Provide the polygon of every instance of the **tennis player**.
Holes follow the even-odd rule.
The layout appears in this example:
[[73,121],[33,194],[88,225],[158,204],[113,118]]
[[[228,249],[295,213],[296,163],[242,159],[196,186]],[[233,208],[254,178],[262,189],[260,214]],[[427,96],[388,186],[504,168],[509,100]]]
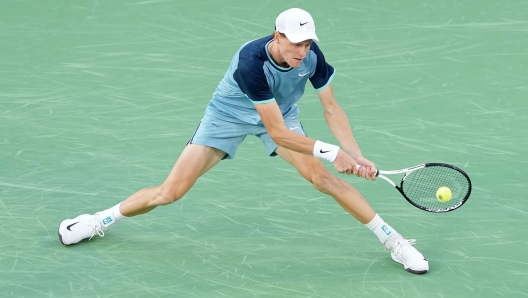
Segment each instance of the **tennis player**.
[[[278,155],[289,163],[319,191],[334,198],[338,204],[373,232],[391,254],[393,260],[403,265],[407,271],[419,274],[428,272],[428,260],[412,246],[415,240],[406,240],[379,216],[356,189],[347,182],[334,176],[324,165],[322,160],[332,163],[337,172],[374,180],[376,171],[374,164],[363,156],[354,138],[347,117],[334,98],[331,82],[335,74],[334,68],[326,62],[323,53],[314,41],[318,41],[314,20],[308,12],[298,8],[292,8],[283,12],[276,18],[275,34],[245,43],[234,56],[224,77],[217,87],[194,134],[176,162],[166,180],[159,186],[142,189],[115,206],[92,215],[86,214],[62,221],[59,227],[59,238],[63,245],[73,245],[84,239],[90,239],[96,234],[101,236],[119,220],[149,212],[158,206],[171,204],[183,197],[200,177],[222,160],[234,158],[238,147],[247,135],[255,135],[262,141],[270,156]],[[297,116],[299,111],[296,102],[303,96],[308,79],[316,91],[324,111],[325,120],[340,146],[308,138]]]

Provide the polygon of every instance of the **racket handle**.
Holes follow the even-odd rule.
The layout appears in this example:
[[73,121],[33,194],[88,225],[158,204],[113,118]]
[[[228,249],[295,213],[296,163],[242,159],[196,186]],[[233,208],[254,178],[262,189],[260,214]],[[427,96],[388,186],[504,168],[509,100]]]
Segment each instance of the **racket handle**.
[[[378,177],[380,173],[378,169],[376,171],[376,175],[374,176]],[[360,165],[356,165],[356,167],[359,171],[359,168],[362,166]]]

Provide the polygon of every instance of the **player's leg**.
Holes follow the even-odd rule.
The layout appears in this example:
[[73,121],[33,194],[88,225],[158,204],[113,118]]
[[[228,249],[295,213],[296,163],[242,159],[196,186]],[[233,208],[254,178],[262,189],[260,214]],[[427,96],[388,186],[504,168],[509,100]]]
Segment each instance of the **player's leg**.
[[120,213],[126,217],[130,217],[146,213],[158,206],[170,204],[183,197],[199,178],[223,159],[226,153],[218,149],[197,144],[188,144],[185,148],[165,181],[159,186],[142,189],[131,196],[121,203],[120,208]]
[[189,144],[184,149],[167,178],[160,186],[145,188],[137,192],[119,204],[94,215],[86,214],[81,215],[73,219],[64,220],[59,227],[59,238],[64,245],[69,245],[77,243],[84,239],[93,237],[96,233],[103,237],[105,231],[122,218],[134,216],[149,212],[157,206],[170,204],[183,197],[186,192],[193,186],[197,179],[223,159],[226,153],[218,149],[198,144]]
[[427,272],[429,268],[427,259],[412,246],[415,240],[406,240],[376,214],[369,204],[363,197],[352,185],[330,173],[320,160],[314,157],[295,152],[282,147],[278,147],[275,152],[284,159],[295,167],[301,175],[313,185],[318,190],[333,197],[339,205],[374,232],[386,249],[391,251],[391,256],[393,260],[403,265],[406,270],[413,273],[422,274]]
[[364,224],[369,223],[375,217],[376,213],[364,198],[352,185],[341,179],[333,175],[323,164],[321,160],[311,156],[292,151],[282,147],[278,147],[275,151],[279,156],[295,167],[300,174],[307,180],[319,191],[333,197],[339,205],[358,220]]
[[197,130],[175,164],[167,179],[159,186],[142,189],[115,206],[92,215],[84,214],[73,219],[64,220],[59,226],[59,237],[62,243],[66,245],[74,244],[84,239],[92,237],[96,234],[104,237],[104,232],[119,220],[125,217],[138,215],[148,212],[157,206],[170,204],[181,198],[194,184],[198,178],[223,159],[229,159],[233,158],[240,143],[244,140],[248,126],[216,118],[206,111],[204,116]]

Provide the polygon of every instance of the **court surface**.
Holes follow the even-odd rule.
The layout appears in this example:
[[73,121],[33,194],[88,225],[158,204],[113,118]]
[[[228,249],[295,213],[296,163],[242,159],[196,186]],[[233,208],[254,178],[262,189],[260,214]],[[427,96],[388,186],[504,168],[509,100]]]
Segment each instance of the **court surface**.
[[[528,79],[527,1],[332,1],[327,5],[320,1],[165,1],[161,0],[69,1],[3,1],[0,10],[0,297],[467,297],[528,297],[527,217]],[[396,169],[426,162],[451,162],[468,172],[475,186],[468,204],[450,214],[431,214],[413,208],[388,183],[345,177],[361,191],[380,215],[407,238],[417,238],[417,248],[429,258],[431,271],[420,277],[408,273],[390,259],[374,235],[327,197],[316,191],[281,158],[268,158],[258,138],[248,137],[233,160],[222,162],[198,181],[195,187],[180,202],[119,223],[102,238],[66,248],[58,240],[57,229],[61,220],[111,207],[136,191],[162,182],[198,124],[206,105],[238,47],[245,42],[272,33],[276,15],[289,7],[302,7],[313,14],[325,59],[338,70],[333,84],[336,97],[350,119],[363,154],[383,169]],[[312,87],[308,85],[299,116],[309,137],[335,143],[323,119],[322,108]]]

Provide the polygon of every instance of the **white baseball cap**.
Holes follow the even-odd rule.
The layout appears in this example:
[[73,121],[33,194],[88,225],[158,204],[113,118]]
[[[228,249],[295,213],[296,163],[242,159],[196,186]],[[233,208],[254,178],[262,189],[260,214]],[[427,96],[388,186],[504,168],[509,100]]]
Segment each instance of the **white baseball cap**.
[[314,21],[312,17],[307,11],[297,8],[292,8],[283,12],[277,17],[275,27],[277,32],[284,33],[289,40],[294,43],[298,43],[310,39],[314,40],[319,41],[315,32],[315,25]]

